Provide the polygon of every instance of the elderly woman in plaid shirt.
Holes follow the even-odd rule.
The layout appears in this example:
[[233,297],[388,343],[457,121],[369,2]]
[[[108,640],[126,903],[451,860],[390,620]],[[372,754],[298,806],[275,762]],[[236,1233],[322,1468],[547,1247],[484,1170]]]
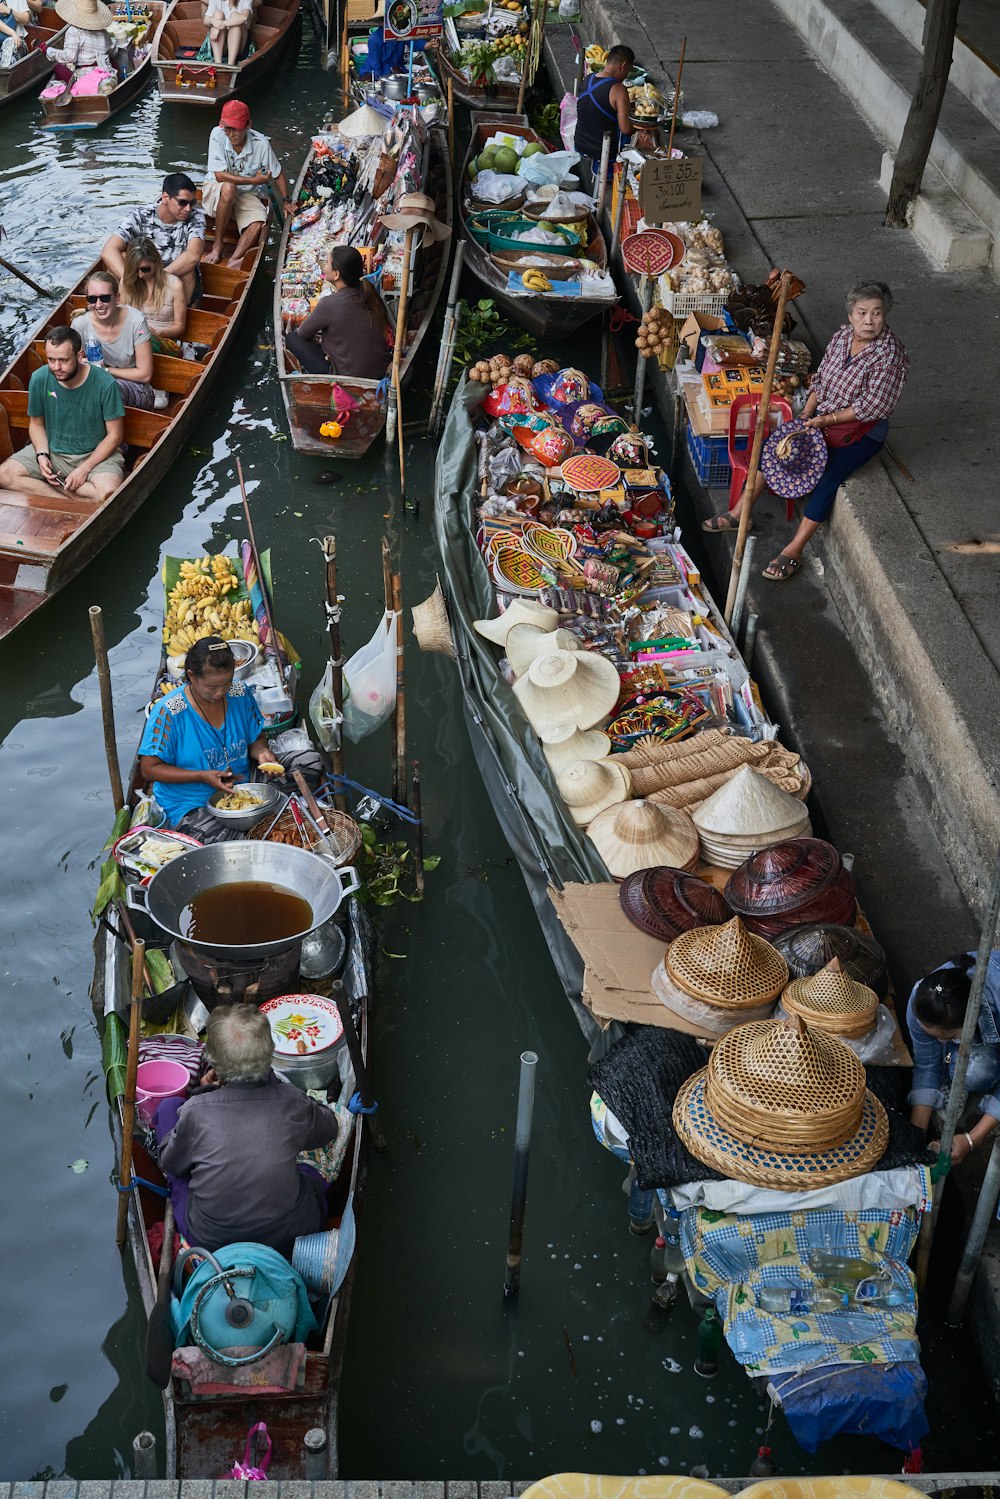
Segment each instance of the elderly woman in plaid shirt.
[[[806,544],[829,516],[842,481],[873,458],[886,441],[889,419],[901,395],[910,369],[906,350],[887,327],[886,318],[892,304],[892,294],[883,282],[863,282],[852,289],[846,299],[848,322],[831,338],[814,378],[802,415],[806,425],[823,431],[830,451],[822,477],[806,498],[802,519],[792,541],[764,568],[764,578],[784,581],[799,569]],[[714,532],[737,529],[743,504],[754,506],[766,487],[763,475],[758,476],[752,496],[745,493],[731,512],[705,520],[703,529]]]

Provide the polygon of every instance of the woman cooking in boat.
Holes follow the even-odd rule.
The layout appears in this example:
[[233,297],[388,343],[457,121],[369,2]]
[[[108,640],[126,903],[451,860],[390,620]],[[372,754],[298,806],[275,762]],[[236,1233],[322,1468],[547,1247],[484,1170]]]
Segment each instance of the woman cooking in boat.
[[316,306],[295,331],[289,331],[285,337],[286,348],[296,359],[304,372],[312,374],[335,374],[347,377],[380,380],[387,372],[391,355],[391,325],[384,303],[370,282],[364,279],[364,263],[358,251],[350,246],[337,245],[331,251],[322,277],[332,290],[320,297]]
[[[906,1015],[914,1063],[912,1089],[908,1098],[913,1123],[924,1130],[933,1124],[935,1112],[944,1111],[952,1082],[977,954],[974,950],[949,959],[915,986],[909,998]],[[990,955],[965,1082],[965,1096],[974,1095],[982,1116],[975,1122],[963,1121],[961,1109],[952,1149],[952,1161],[956,1165],[992,1135],[1000,1122],[1000,951],[994,950]],[[964,1122],[971,1123],[967,1131],[961,1127]]]

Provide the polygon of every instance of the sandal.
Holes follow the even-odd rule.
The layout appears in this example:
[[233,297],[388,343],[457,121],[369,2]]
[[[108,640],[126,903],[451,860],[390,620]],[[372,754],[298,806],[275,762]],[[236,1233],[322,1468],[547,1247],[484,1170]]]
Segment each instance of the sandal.
[[781,553],[771,561],[761,574],[763,578],[773,581],[784,581],[794,575],[799,569],[801,565],[801,560]]
[[739,517],[735,517],[731,513],[727,512],[722,514],[710,517],[701,523],[701,530],[713,534],[739,531]]

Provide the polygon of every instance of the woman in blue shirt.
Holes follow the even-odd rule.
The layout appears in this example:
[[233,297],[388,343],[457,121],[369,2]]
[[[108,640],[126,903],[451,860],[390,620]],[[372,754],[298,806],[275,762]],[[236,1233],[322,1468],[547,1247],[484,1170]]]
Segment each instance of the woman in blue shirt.
[[[944,1109],[953,1076],[977,953],[973,951],[951,958],[918,983],[911,992],[906,1015],[914,1061],[913,1086],[908,1098],[912,1122],[924,1130],[930,1125],[934,1111]],[[982,1115],[969,1132],[956,1133],[952,1151],[953,1164],[959,1163],[1000,1125],[1000,951],[994,949],[990,956],[965,1083],[967,1093],[978,1096]]]
[[185,684],[161,698],[149,715],[139,747],[141,774],[166,814],[168,825],[206,841],[218,841],[223,826],[200,811],[210,796],[249,779],[251,767],[274,760],[263,733],[264,722],[252,691],[233,679],[236,661],[226,642],[214,635],[196,642],[185,658]]

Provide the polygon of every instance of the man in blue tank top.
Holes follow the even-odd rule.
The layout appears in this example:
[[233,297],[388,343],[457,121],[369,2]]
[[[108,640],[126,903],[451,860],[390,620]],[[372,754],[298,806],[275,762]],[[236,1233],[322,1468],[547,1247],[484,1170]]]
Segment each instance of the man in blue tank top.
[[629,97],[624,82],[635,62],[635,55],[630,47],[615,44],[608,52],[602,72],[590,75],[582,87],[577,104],[577,118],[574,146],[583,158],[592,160],[595,176],[599,173],[603,136],[610,131],[611,145],[608,166],[609,175],[621,146],[630,137],[630,110]]

